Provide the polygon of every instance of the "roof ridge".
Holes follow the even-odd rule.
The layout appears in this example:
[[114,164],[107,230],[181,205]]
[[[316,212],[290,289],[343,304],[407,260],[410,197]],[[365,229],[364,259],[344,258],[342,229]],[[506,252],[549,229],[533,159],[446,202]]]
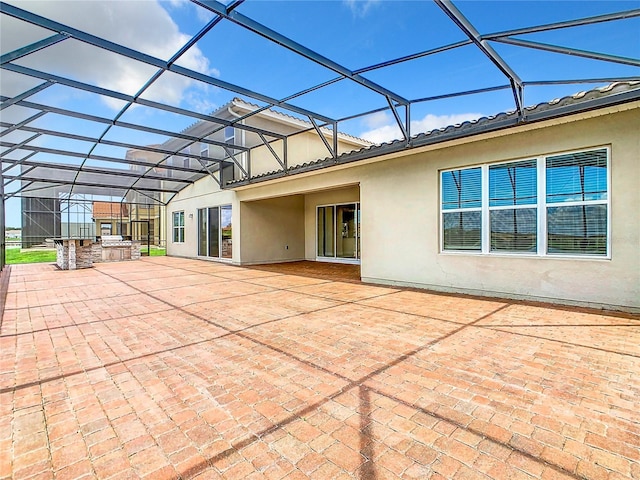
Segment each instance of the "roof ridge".
[[[591,90],[581,91],[568,95],[550,100],[546,102],[542,102],[524,107],[524,111],[531,112],[541,109],[548,109],[549,106],[554,106],[566,103],[572,100],[588,100],[587,96],[592,97],[599,92],[614,95],[611,91],[618,87],[624,88],[625,92],[634,88],[625,88],[640,85],[640,81],[626,81],[624,82],[613,82],[601,87],[597,87]],[[434,132],[445,131],[455,128],[465,128],[466,125],[473,125],[481,122],[494,120],[499,117],[515,115],[517,110],[509,110],[511,111],[501,112],[491,115],[486,115],[479,118],[445,126],[419,133],[410,138],[416,138],[422,135],[428,135]],[[389,143],[393,143],[397,140],[393,140]]]
[[[216,114],[225,110],[234,105],[243,106],[254,107],[255,110],[262,109],[260,105],[252,103],[236,96],[229,101],[212,111],[206,115],[215,118],[220,118],[216,116]],[[313,127],[312,123],[308,121],[292,115],[272,109],[274,106],[264,109],[271,113],[287,119],[291,119],[303,123],[309,127]],[[344,137],[353,139],[359,142],[374,145],[371,141],[344,132],[338,131],[338,135]],[[180,131],[179,133],[185,133],[189,130],[205,120],[196,120]],[[333,131],[325,127],[320,127],[321,129],[326,131],[329,133],[333,133]]]
[[[276,106],[274,106],[266,109],[268,111],[279,116],[295,120],[311,127],[313,127],[312,123],[308,121],[284,112],[279,111],[272,108]],[[238,97],[234,97],[229,103],[240,102],[251,107],[258,109],[264,108],[259,105],[249,102]],[[344,132],[338,131],[338,135],[354,139],[367,144],[374,144],[368,140],[349,134]],[[320,128],[332,133],[334,132],[325,127]]]

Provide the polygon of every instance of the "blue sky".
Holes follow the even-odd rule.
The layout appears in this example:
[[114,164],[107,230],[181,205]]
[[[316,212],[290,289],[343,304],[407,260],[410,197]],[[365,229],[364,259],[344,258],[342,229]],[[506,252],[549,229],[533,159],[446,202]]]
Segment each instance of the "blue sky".
[[[355,70],[465,39],[465,37],[434,3],[423,1],[246,1],[238,11],[350,69]],[[166,60],[213,17],[208,11],[186,0],[146,1],[73,2],[19,2],[15,5]],[[176,63],[180,65],[276,98],[282,98],[336,77],[334,73],[229,22],[223,20]],[[472,45],[448,52],[367,72],[363,76],[411,100],[439,94],[507,84],[506,79],[490,61]],[[135,94],[156,69],[76,42],[68,40],[19,60],[17,64],[51,72],[102,87]],[[484,34],[522,27],[639,8],[640,1],[457,1],[455,6]],[[611,76],[640,76],[640,68],[493,43],[495,49],[524,81]],[[640,58],[640,17],[626,20],[525,35],[519,38],[632,58]],[[510,90],[441,101],[425,102],[412,106],[412,129],[415,133],[515,108]],[[385,106],[385,98],[352,81],[343,80],[329,87],[297,98],[290,103],[335,118]],[[142,97],[207,113],[229,101],[234,93],[166,73]],[[33,96],[30,100],[113,119],[124,102],[55,85]],[[383,113],[339,124],[342,131],[374,141],[385,141],[399,135],[391,115]],[[138,106],[127,110],[121,120],[178,131],[193,123],[194,119]],[[51,34],[1,15],[3,53]],[[86,135],[99,135],[105,126],[49,114],[33,124]],[[537,87],[526,87],[525,104],[534,104],[598,86],[587,84]],[[14,96],[41,82],[5,71],[1,72],[2,95]],[[161,143],[165,137],[112,129],[105,138],[142,144]],[[91,144],[49,137],[40,139],[41,145],[87,153]],[[2,112],[3,121],[16,121],[35,112],[13,107]],[[7,210],[7,224],[19,224],[18,203],[11,202]],[[94,153],[123,157],[123,149],[101,146]],[[19,141],[17,134],[5,141]]]

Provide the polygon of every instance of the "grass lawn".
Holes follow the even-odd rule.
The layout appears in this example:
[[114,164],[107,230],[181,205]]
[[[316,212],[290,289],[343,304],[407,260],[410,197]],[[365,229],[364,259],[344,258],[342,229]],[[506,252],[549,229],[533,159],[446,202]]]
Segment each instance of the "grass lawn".
[[[150,249],[150,256],[162,256],[166,255],[166,249],[162,247],[151,246]],[[141,246],[141,253],[146,253],[147,251],[146,244],[145,246]]]
[[56,262],[56,250],[34,250],[21,252],[21,249],[17,248],[6,248],[6,263],[9,264],[35,263]]
[[[31,250],[23,251],[19,248],[6,248],[6,264],[40,263],[48,263],[56,261],[56,250]],[[150,256],[162,256],[166,255],[166,248],[151,246],[150,252]],[[146,246],[140,250],[146,251]]]

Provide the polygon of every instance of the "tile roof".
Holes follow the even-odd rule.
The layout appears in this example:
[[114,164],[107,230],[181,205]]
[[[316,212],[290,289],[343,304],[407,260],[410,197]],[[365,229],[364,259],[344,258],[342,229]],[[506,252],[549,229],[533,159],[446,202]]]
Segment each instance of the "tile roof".
[[128,209],[127,204],[116,202],[93,202],[92,215],[92,219],[108,219],[115,218],[124,217],[128,218]]
[[397,152],[494,131],[502,130],[528,124],[629,102],[640,99],[640,81],[635,81],[612,83],[606,86],[587,91],[583,91],[572,95],[524,108],[524,116],[520,117],[516,111],[504,112],[498,114],[437,129],[412,136],[408,142],[404,140],[396,140],[378,145],[373,145],[342,154],[335,158],[329,157],[290,167],[287,171],[273,171],[254,176],[249,179],[244,178],[231,181],[226,185],[235,186],[244,185],[254,181],[262,181],[329,167],[339,164],[344,164]]
[[[313,124],[311,122],[283,112],[269,108],[265,110],[273,115],[283,120],[290,122],[295,122],[305,126],[307,128],[313,128]],[[234,97],[230,102],[223,106],[220,110],[225,109],[231,106],[237,106],[245,109],[249,111],[254,111],[263,108],[258,105],[251,103],[237,97]],[[339,137],[345,138],[364,145],[374,145],[371,141],[342,132],[338,132]],[[322,127],[321,130],[330,135],[333,133],[330,129]]]

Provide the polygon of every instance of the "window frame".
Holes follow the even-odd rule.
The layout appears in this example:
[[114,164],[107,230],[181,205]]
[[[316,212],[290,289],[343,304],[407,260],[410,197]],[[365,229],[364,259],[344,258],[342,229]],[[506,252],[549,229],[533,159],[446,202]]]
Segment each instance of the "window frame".
[[[180,210],[172,212],[172,243],[179,244],[185,244],[185,227],[184,210]],[[176,215],[178,218],[178,225],[176,225]],[[175,240],[177,236],[178,240]]]
[[[198,244],[196,257],[216,261],[233,263],[233,203],[223,203],[223,204],[207,206],[197,209],[198,218],[200,218],[200,212],[204,212],[204,217],[206,220],[206,237],[205,242],[207,255],[200,254],[200,248],[202,239],[201,235],[200,224],[198,224],[197,233],[197,240]],[[210,232],[209,227],[209,210],[218,208],[218,256],[212,256],[208,254],[210,246],[209,237]],[[222,210],[229,208],[231,215],[232,233],[229,244],[231,245],[231,257],[222,257],[223,243]]]
[[[484,165],[486,168],[486,174],[483,169],[483,183],[486,175],[486,197],[483,189],[482,212],[483,210],[482,235],[482,250],[484,253],[484,245],[487,244],[488,253],[493,254],[522,255],[526,256],[537,255],[539,248],[540,221],[541,221],[539,214],[540,190],[539,175],[540,177],[540,157],[526,157],[521,159],[497,162]],[[490,188],[491,176],[491,167],[503,165],[516,164],[535,161],[536,175],[536,201],[533,203],[495,206],[491,206]],[[525,210],[528,209],[536,209],[536,247],[535,251],[497,250],[492,250],[491,239],[491,212],[503,210]],[[487,216],[484,215],[485,204],[486,202]]]
[[[229,125],[224,127],[224,142],[236,146],[244,146],[246,143],[245,130],[237,128],[233,125]],[[247,170],[248,167],[247,158],[248,153],[243,151],[238,154],[235,148],[229,148],[239,160],[241,165],[243,169]],[[243,119],[240,124],[245,124]]]
[[232,145],[236,145],[236,136],[235,131],[236,131],[235,127],[228,125],[224,127],[224,141],[225,143],[229,143]]
[[[610,260],[612,256],[611,235],[611,207],[612,201],[611,176],[611,145],[600,145],[591,147],[529,156],[519,158],[438,170],[439,194],[438,222],[439,238],[439,254],[456,255],[526,257],[581,260]],[[444,195],[443,174],[447,172],[470,169],[481,168],[481,186],[482,190],[481,215],[481,250],[463,250],[445,249],[444,242],[444,213],[453,213],[459,211],[470,211],[478,209],[443,209],[443,203]],[[606,200],[594,200],[563,202],[547,202],[546,175],[546,162],[548,158],[558,156],[591,152],[600,150],[606,150]],[[548,252],[548,208],[556,206],[575,206],[578,205],[605,205],[607,210],[606,217],[606,255],[582,253],[563,253]],[[491,166],[522,162],[529,160],[536,160],[537,191],[537,202],[533,204],[504,207],[489,207],[489,170]],[[511,251],[503,250],[491,251],[491,211],[504,208],[508,209],[529,208],[537,208],[536,251]]]
[[183,156],[186,155],[190,155],[190,147],[185,147],[179,151],[182,156],[182,167],[187,168],[191,167],[190,166],[190,158],[187,156]]
[[[486,189],[484,184],[485,176],[483,166],[474,165],[468,167],[442,170],[440,174],[440,207],[441,211],[440,216],[441,228],[440,226],[441,236],[440,247],[442,252],[457,252],[462,253],[464,252],[477,254],[483,252],[485,224],[483,208],[485,200],[485,193]],[[443,174],[450,172],[468,170],[473,170],[480,169],[480,206],[469,206],[443,209],[444,199],[444,189]],[[473,212],[480,212],[480,249],[444,249],[444,214],[467,213]],[[462,176],[460,176],[460,183],[462,183]]]
[[[314,245],[316,261],[334,263],[361,264],[361,226],[358,221],[361,210],[361,202],[359,201],[322,204],[315,205],[315,236]],[[356,253],[356,258],[344,257],[337,257],[337,251],[336,238],[338,225],[337,224],[337,207],[355,204],[355,227],[356,243],[355,247]],[[333,207],[333,256],[326,256],[318,255],[318,218],[319,208]]]

